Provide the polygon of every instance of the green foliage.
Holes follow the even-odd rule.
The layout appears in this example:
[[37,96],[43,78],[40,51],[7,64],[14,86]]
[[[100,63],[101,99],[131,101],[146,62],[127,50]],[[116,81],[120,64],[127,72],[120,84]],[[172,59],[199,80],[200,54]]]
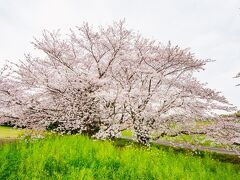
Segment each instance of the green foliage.
[[237,117],[240,117],[240,111],[239,111],[235,113],[236,118]]
[[122,136],[127,137],[132,137],[133,136],[133,132],[130,130],[123,130],[121,133]]
[[[114,143],[107,141],[92,140],[86,137],[74,135],[67,135],[63,136],[50,136],[45,139],[41,139],[30,142],[21,141],[11,144],[6,144],[0,148],[0,179],[76,179],[134,179],[210,179],[214,177],[214,179],[237,179],[240,175],[240,168],[239,164],[226,163],[214,160],[209,156],[201,157],[183,153],[177,153],[170,149],[166,150],[156,147],[146,148],[148,147],[136,146],[130,142],[126,145],[125,142],[116,142]],[[117,143],[121,148],[116,146]]]
[[237,113],[229,114],[223,114],[220,116],[224,118],[231,117],[240,117],[240,111],[235,112]]

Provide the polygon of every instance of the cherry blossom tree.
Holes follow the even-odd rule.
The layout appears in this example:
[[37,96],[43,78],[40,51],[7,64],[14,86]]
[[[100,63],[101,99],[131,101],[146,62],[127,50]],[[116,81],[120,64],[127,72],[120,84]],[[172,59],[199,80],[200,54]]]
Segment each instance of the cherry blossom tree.
[[9,65],[5,65],[0,71],[0,102],[1,106],[0,113],[1,114],[0,123],[11,123],[15,124],[15,122],[19,121],[20,117],[22,117],[22,110],[21,108],[25,101],[27,97],[26,96],[23,89],[23,86],[20,85],[18,81],[14,79],[12,75],[12,71]]
[[235,109],[220,93],[208,88],[194,77],[194,73],[200,71],[209,60],[198,59],[187,49],[182,49],[169,43],[165,46],[159,42],[145,38],[125,27],[124,21],[119,21],[110,26],[95,29],[86,23],[75,30],[71,30],[69,35],[63,39],[59,31],[52,32],[44,31],[42,39],[35,39],[33,46],[43,54],[36,57],[27,54],[25,60],[16,64],[10,75],[6,77],[2,74],[0,85],[2,101],[9,100],[1,105],[1,119],[8,116],[16,119],[14,123],[31,128],[47,128],[66,133],[86,133],[98,138],[113,138],[119,135],[122,130],[131,129],[139,142],[144,144],[148,144],[152,132],[157,130],[163,132],[167,131],[166,121],[172,121],[184,123],[188,123],[196,119],[214,115],[215,110],[221,110],[230,111]]
[[227,117],[221,117],[216,120],[218,121],[216,121],[208,127],[207,128],[208,133],[209,137],[211,137],[216,141],[222,144],[229,145],[240,145],[240,123],[239,118],[231,116]]

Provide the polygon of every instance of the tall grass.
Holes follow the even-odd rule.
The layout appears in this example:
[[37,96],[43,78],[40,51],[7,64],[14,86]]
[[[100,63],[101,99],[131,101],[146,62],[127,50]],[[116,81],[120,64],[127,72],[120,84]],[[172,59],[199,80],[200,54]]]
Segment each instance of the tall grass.
[[170,150],[169,151],[158,149],[154,147],[150,148],[130,146],[121,147],[121,148],[114,146],[111,142],[105,141],[100,141],[92,140],[86,137],[80,136],[56,136],[54,137],[49,137],[45,139],[32,142],[21,141],[16,143],[3,145],[0,149],[0,179],[61,179],[125,179],[189,179],[238,179],[240,176],[240,166],[236,164],[225,163],[213,160],[209,157],[202,158],[193,156],[186,155],[182,153],[176,153]]

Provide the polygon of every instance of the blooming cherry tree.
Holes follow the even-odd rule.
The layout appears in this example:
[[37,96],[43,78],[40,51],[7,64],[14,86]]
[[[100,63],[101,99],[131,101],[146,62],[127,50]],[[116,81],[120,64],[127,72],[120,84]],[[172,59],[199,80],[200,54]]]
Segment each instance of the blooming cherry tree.
[[[194,77],[193,73],[203,69],[203,67],[209,60],[198,59],[187,49],[182,49],[169,43],[165,46],[159,42],[145,38],[125,27],[124,21],[114,22],[112,26],[100,27],[97,30],[85,23],[76,30],[71,30],[69,35],[63,39],[59,31],[53,32],[44,31],[42,39],[37,39],[32,43],[36,49],[41,52],[43,56],[33,57],[27,54],[25,59],[14,66],[14,71],[12,70],[10,77],[5,77],[2,73],[0,83],[2,101],[9,100],[1,105],[1,119],[7,116],[18,119],[13,123],[29,127],[47,128],[66,133],[85,133],[100,138],[113,138],[119,135],[122,130],[131,129],[140,143],[147,144],[153,131],[165,131],[167,127],[163,125],[166,120],[187,123],[201,117],[207,117],[214,114],[214,110],[223,110],[230,111],[235,109],[220,93],[208,88]],[[7,87],[7,92],[3,89]]]

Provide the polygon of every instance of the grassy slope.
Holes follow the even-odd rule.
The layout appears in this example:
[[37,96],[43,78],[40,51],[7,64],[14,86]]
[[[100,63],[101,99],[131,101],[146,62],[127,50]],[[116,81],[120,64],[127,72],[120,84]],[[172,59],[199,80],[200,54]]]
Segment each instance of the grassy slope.
[[119,148],[115,147],[111,142],[105,141],[96,141],[80,136],[58,136],[26,143],[24,140],[18,143],[3,145],[0,149],[0,179],[87,179],[161,179],[237,179],[240,175],[240,166],[235,164],[225,163],[213,160],[209,157],[202,158],[181,153],[176,153],[170,150],[167,151],[153,147],[149,149],[141,147],[130,146]]

